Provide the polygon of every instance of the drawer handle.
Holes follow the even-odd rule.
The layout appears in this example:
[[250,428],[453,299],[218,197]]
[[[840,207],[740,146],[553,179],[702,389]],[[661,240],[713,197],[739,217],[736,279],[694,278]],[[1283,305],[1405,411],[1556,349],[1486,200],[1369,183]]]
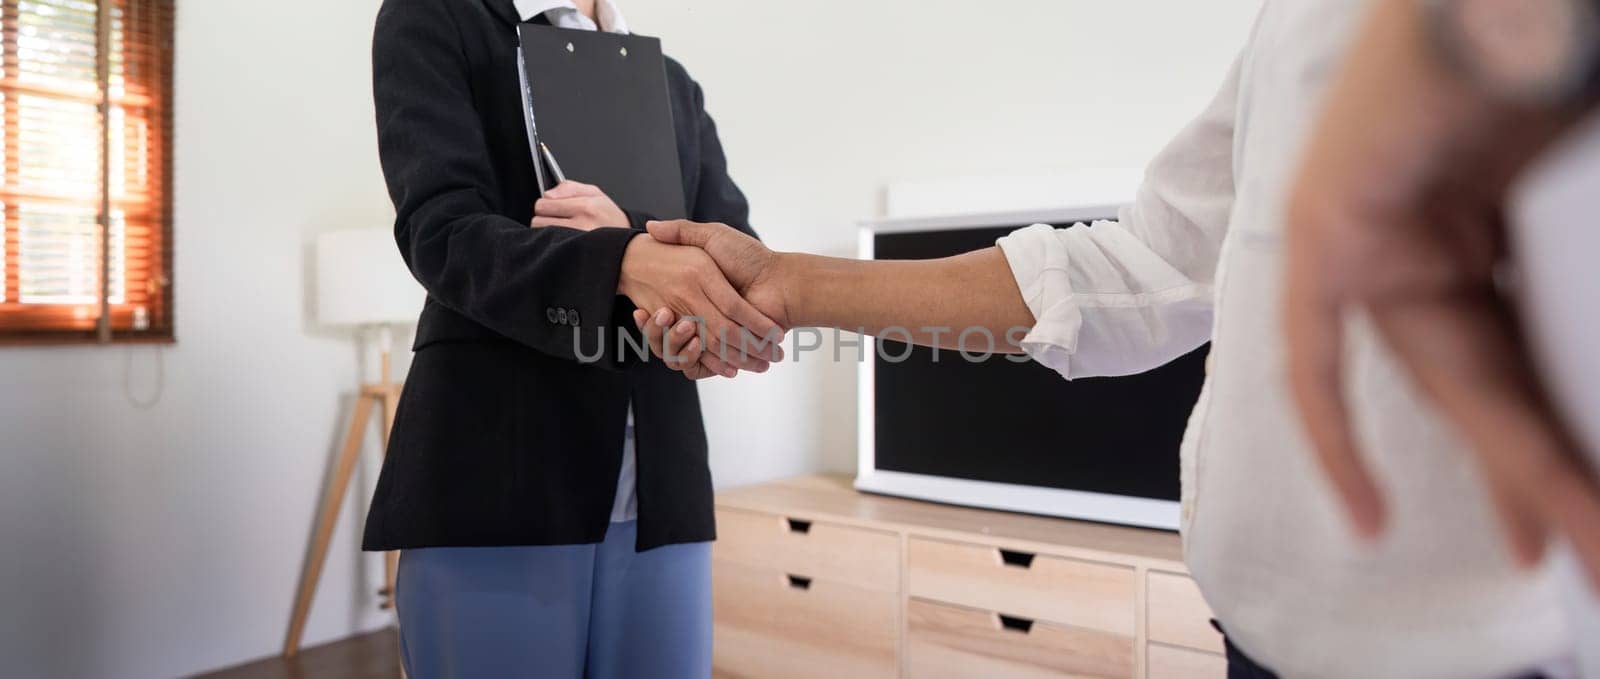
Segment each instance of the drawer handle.
[[997,614],[1001,627],[1004,629],[1025,634],[1029,633],[1034,624],[1033,620],[1001,614]]
[[1006,565],[1026,569],[1030,568],[1034,560],[1036,555],[1031,553],[1002,549],[998,549],[1002,562]]
[[808,534],[813,522],[809,521],[790,518],[787,521],[789,531],[793,533],[804,534]]
[[786,576],[788,584],[791,588],[802,590],[809,590],[812,580],[812,578],[790,574]]

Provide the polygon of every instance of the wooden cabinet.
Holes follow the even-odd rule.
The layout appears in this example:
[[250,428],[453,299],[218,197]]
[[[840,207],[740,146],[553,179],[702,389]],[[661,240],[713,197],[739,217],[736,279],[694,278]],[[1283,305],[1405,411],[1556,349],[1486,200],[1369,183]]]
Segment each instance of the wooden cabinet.
[[779,678],[805,678],[816,677],[865,678],[895,676],[900,602],[897,593],[875,591],[821,577],[794,575],[781,571],[718,561],[714,565],[715,668],[718,677]]
[[1225,651],[1222,636],[1210,623],[1210,611],[1197,586],[1191,578],[1181,574],[1152,571],[1147,574],[1147,611],[1149,640],[1221,654]]
[[1190,679],[1206,677],[1224,678],[1228,672],[1224,656],[1187,649],[1156,644],[1151,644],[1147,652],[1149,679]]
[[899,537],[895,533],[856,528],[820,521],[732,509],[719,509],[718,514],[718,540],[713,547],[714,558],[719,561],[777,570],[806,577],[821,577],[875,591],[898,592],[900,575]]
[[1137,679],[1201,679],[1225,676],[1221,638],[1209,624],[1210,612],[1182,563],[1178,536],[1173,533],[955,507],[856,493],[842,477],[809,477],[727,491],[718,495],[718,541],[713,550],[716,677],[910,677],[915,679],[1109,677]]
[[894,533],[770,513],[718,508],[718,540],[713,547],[713,561],[716,675],[720,677],[777,678],[806,678],[820,676],[863,679],[896,675],[900,628],[900,537]]
[[979,544],[958,543],[912,538],[908,540],[907,575],[910,596],[965,605],[1026,618],[1101,630],[1132,638],[1136,631],[1136,605],[1137,577],[1132,567],[1062,558],[1029,551],[1014,550]]
[[1134,637],[988,612],[912,598],[907,605],[906,676],[921,678],[1005,677],[1026,678],[1090,677],[1124,679],[1134,676],[1136,651]]

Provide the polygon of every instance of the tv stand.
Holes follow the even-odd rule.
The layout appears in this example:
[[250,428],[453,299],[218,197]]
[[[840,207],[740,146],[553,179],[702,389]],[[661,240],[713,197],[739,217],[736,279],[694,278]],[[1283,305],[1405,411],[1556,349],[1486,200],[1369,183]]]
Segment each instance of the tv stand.
[[729,490],[717,495],[718,540],[714,547],[715,675],[719,677],[1116,677],[1129,678],[1224,677],[1221,637],[1209,625],[1210,612],[1183,566],[1179,536],[1170,532],[958,507],[858,493],[844,476],[811,476]]

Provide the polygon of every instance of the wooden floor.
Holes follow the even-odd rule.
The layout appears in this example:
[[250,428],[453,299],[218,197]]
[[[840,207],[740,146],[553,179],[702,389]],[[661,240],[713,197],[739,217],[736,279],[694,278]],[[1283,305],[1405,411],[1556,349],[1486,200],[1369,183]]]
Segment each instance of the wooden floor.
[[293,660],[273,657],[195,677],[194,679],[401,679],[398,650],[398,638],[395,629],[386,629],[315,647],[302,649]]

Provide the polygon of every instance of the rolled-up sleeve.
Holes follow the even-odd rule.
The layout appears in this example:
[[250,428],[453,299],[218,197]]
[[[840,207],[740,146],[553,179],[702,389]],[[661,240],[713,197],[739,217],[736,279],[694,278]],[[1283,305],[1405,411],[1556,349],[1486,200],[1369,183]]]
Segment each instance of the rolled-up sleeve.
[[1133,204],[1119,212],[1118,219],[1058,229],[1040,223],[1017,231],[998,240],[1035,323],[1020,344],[1031,357],[1068,378],[1134,374],[1155,368],[1201,346],[1211,337],[1214,281],[1221,244],[1227,230],[1234,197],[1234,132],[1241,65],[1237,61],[1209,107],[1181,131],[1151,162]]

